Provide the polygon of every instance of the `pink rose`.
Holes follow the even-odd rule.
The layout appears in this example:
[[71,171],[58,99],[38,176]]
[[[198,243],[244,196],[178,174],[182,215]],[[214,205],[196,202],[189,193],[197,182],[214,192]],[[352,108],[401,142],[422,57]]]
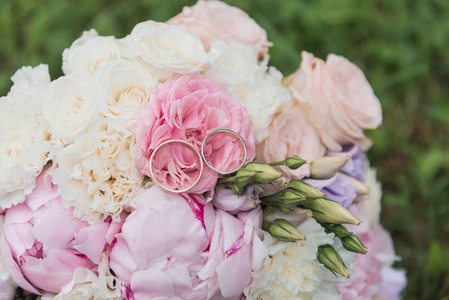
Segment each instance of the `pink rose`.
[[181,13],[166,22],[173,25],[185,25],[191,33],[199,37],[203,43],[206,50],[209,51],[211,47],[209,42],[213,39],[216,38],[228,41],[238,41],[250,43],[257,49],[260,57],[268,55],[268,47],[272,45],[267,39],[266,31],[260,27],[257,23],[244,12],[238,8],[229,5],[220,1],[204,1],[200,0],[193,7],[185,7]]
[[365,151],[373,144],[363,133],[363,129],[374,129],[382,123],[382,113],[379,101],[361,70],[356,66],[343,57],[330,54],[325,62],[306,52],[302,52],[302,61],[299,69],[289,79],[289,87],[293,96],[306,111],[319,133],[324,144],[332,151],[341,151],[343,145],[355,142]]
[[238,218],[220,210],[214,210],[210,203],[206,204],[204,198],[198,195],[172,194],[164,192],[156,187],[152,187],[131,200],[130,204],[133,210],[124,223],[121,233],[117,234],[110,255],[110,267],[121,281],[123,294],[129,299],[173,299],[222,299],[222,297],[234,297],[231,299],[241,299],[243,290],[251,279],[252,266],[261,261],[259,253],[253,245],[262,243],[255,233],[255,227],[260,227],[261,212],[260,208],[247,213]]
[[[202,142],[208,133],[216,129],[230,129],[237,133],[245,140],[248,150],[247,162],[253,160],[255,151],[254,137],[255,129],[244,108],[234,99],[230,93],[203,75],[199,74],[177,76],[158,86],[150,95],[149,103],[141,108],[139,119],[136,124],[137,164],[144,173],[149,175],[149,158],[153,150],[161,143],[167,140],[178,139],[187,141],[199,150]],[[161,148],[160,161],[155,162],[153,166],[158,178],[164,185],[172,189],[182,186],[191,186],[197,177],[195,157],[187,147],[167,147]],[[220,170],[232,170],[240,165],[243,154],[241,143],[236,140],[223,139],[219,136],[210,139],[205,150],[205,156],[214,167]],[[196,187],[190,191],[196,193],[202,193],[213,189],[219,175],[205,166],[203,176]]]
[[[287,156],[297,155],[304,159],[309,163],[325,154],[325,149],[315,128],[304,111],[300,107],[295,104],[290,103],[282,107],[272,116],[272,122],[269,127],[269,136],[259,144],[257,146],[257,160],[267,163],[284,160]],[[310,175],[310,170],[309,165],[302,165],[299,169],[293,170],[281,165],[284,175],[289,178],[296,178],[300,179]]]
[[51,174],[47,172],[39,176],[36,181],[36,186],[31,194],[27,196],[25,202],[10,208],[6,211],[2,237],[0,242],[1,252],[5,267],[15,282],[25,290],[36,294],[59,293],[62,287],[71,281],[74,270],[79,267],[95,269],[100,260],[105,245],[112,240],[113,235],[121,229],[117,223],[112,226],[107,222],[89,226],[89,224],[74,217],[72,213],[73,209],[68,209],[63,207],[61,198],[57,195],[57,187],[51,183]]

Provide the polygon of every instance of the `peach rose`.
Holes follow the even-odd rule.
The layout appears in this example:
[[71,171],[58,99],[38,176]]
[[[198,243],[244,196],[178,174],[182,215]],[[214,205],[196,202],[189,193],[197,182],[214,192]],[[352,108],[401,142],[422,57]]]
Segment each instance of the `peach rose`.
[[[287,156],[297,155],[310,162],[324,155],[325,149],[315,128],[308,118],[306,114],[299,106],[291,102],[283,106],[273,116],[271,125],[268,127],[269,133],[268,137],[256,146],[257,159],[266,162],[272,162],[284,160]],[[309,165],[304,165],[296,170],[291,170],[287,167],[281,166],[281,168],[286,177],[295,178],[302,178],[310,174]]]
[[302,52],[302,61],[300,67],[287,81],[293,96],[303,108],[307,111],[310,118],[320,134],[322,141],[330,150],[341,151],[342,146],[353,142],[358,144],[362,150],[366,151],[373,144],[363,133],[363,129],[375,129],[382,123],[382,113],[380,103],[361,70],[356,66],[343,57],[330,54],[325,62],[306,52]]
[[228,41],[238,41],[251,43],[257,50],[259,57],[268,55],[268,47],[272,45],[267,39],[266,31],[260,27],[257,23],[244,12],[238,8],[229,5],[220,1],[204,1],[200,0],[193,7],[185,7],[181,13],[166,22],[173,25],[185,25],[190,32],[200,38],[203,43],[206,50],[209,51],[211,47],[209,42],[213,39],[216,38]]

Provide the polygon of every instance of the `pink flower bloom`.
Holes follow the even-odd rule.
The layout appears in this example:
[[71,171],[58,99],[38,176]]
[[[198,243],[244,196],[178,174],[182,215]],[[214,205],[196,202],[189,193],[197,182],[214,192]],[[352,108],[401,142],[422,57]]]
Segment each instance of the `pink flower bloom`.
[[120,224],[111,225],[107,222],[89,226],[89,224],[74,217],[72,213],[73,209],[63,207],[61,198],[57,195],[57,187],[51,183],[51,174],[47,172],[39,176],[36,181],[36,186],[31,194],[27,196],[24,203],[11,207],[6,211],[2,237],[0,243],[2,255],[5,267],[15,282],[25,290],[36,294],[59,293],[62,287],[71,281],[74,270],[79,267],[83,267],[94,270],[99,262],[105,245],[112,240],[113,235],[120,230]]
[[272,45],[267,39],[266,31],[262,28],[251,18],[244,12],[238,8],[229,5],[220,1],[204,1],[200,0],[193,7],[185,7],[181,13],[166,22],[173,25],[184,25],[193,34],[199,37],[203,43],[206,50],[210,51],[210,41],[215,38],[230,41],[238,41],[250,43],[256,48],[260,56],[264,56],[268,54],[268,47]]
[[214,194],[212,201],[214,207],[228,212],[232,214],[236,214],[240,212],[247,211],[251,210],[258,206],[260,202],[258,194],[263,190],[259,186],[250,184],[245,187],[245,193],[241,195],[236,195],[232,189],[228,188],[224,188],[217,186],[215,187]]
[[261,261],[258,248],[252,246],[261,242],[255,232],[255,227],[260,227],[261,217],[260,207],[237,218],[221,210],[215,211],[210,203],[206,204],[203,196],[182,194],[169,194],[154,186],[132,199],[130,206],[134,209],[127,219],[112,248],[110,255],[110,266],[122,283],[123,294],[130,299],[174,298],[181,299],[223,299],[220,297],[233,297],[240,300],[244,289],[251,279],[252,266]]
[[303,51],[301,65],[297,72],[290,77],[289,86],[293,96],[306,110],[319,133],[324,144],[332,151],[341,151],[344,145],[356,142],[364,152],[371,146],[371,142],[363,133],[363,129],[374,129],[382,123],[382,113],[380,104],[371,87],[360,69],[343,57],[330,54],[325,62],[309,53]]
[[[297,155],[306,160],[310,163],[314,160],[324,155],[325,151],[325,147],[321,142],[319,134],[305,112],[296,104],[290,103],[281,107],[272,117],[272,122],[268,128],[269,136],[261,143],[257,145],[257,160],[268,163],[283,160],[288,156]],[[308,164],[302,166],[298,169],[292,170],[284,166],[280,167],[286,177],[302,179],[304,177],[310,175],[310,169]]]
[[[151,93],[149,103],[141,108],[140,115],[136,125],[137,164],[144,173],[149,175],[149,158],[153,150],[162,142],[172,139],[179,139],[187,141],[199,150],[202,142],[207,134],[216,129],[230,129],[239,134],[246,142],[248,149],[247,161],[251,161],[254,157],[255,149],[254,139],[255,129],[244,108],[234,99],[230,93],[203,75],[199,74],[177,76],[160,85]],[[195,157],[187,147],[163,147],[159,156],[163,159],[154,164],[155,171],[163,177],[162,181],[164,185],[172,189],[184,186],[190,186],[197,177]],[[237,141],[217,138],[211,138],[205,150],[206,159],[216,168],[222,170],[230,170],[236,168],[241,162],[243,155],[241,143]],[[206,167],[199,183],[191,192],[200,193],[212,190],[216,183],[218,177],[216,173]]]

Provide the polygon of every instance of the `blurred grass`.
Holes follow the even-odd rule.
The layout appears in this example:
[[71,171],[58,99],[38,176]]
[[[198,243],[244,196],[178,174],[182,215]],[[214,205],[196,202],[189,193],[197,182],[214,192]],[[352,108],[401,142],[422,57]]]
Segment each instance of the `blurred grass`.
[[[380,129],[367,134],[376,142],[369,154],[372,165],[378,168],[378,175],[383,184],[384,192],[382,222],[393,236],[397,253],[404,259],[396,265],[407,269],[409,283],[403,299],[449,299],[449,84],[449,0],[376,0],[370,1],[348,0],[282,0],[230,0],[226,3],[237,6],[248,12],[268,33],[269,38],[274,44],[271,50],[271,63],[287,75],[295,71],[300,63],[300,51],[307,50],[324,59],[329,52],[342,55],[358,65],[365,73],[383,106],[384,122]],[[44,0],[40,1],[18,0],[2,0],[0,11],[0,94],[5,95],[11,86],[10,77],[21,65],[49,64],[52,80],[61,75],[61,57],[63,49],[69,46],[84,31],[94,27],[101,34],[122,37],[129,33],[136,23],[149,19],[164,21],[179,12],[184,5],[192,5],[195,1],[172,0],[168,1],[145,0],[131,1],[106,0],[92,1]]]

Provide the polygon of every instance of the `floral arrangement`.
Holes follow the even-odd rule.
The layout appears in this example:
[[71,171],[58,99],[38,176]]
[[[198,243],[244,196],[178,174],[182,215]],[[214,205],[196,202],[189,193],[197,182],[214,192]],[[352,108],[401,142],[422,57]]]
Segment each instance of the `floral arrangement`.
[[[121,39],[110,36],[99,36],[94,29],[86,32],[63,52],[62,68],[65,75],[51,81],[47,66],[23,67],[12,76],[13,85],[8,95],[0,99],[0,300],[33,294],[58,299],[398,299],[406,281],[404,271],[392,269],[396,259],[390,234],[379,223],[381,188],[365,154],[372,142],[364,135],[364,129],[375,129],[382,121],[381,106],[363,73],[345,58],[330,54],[325,61],[303,51],[299,70],[286,78],[275,68],[268,65],[270,43],[264,30],[244,12],[219,1],[201,1],[164,23],[148,21],[136,25],[129,35]],[[211,138],[205,147],[208,136],[217,130],[227,130],[242,139]],[[203,159],[219,169],[235,170],[225,175],[199,163]],[[169,141],[181,141],[192,149],[173,144],[165,149],[159,147]],[[184,186],[190,186],[187,192],[176,192]],[[193,155],[201,150],[202,159]]]

